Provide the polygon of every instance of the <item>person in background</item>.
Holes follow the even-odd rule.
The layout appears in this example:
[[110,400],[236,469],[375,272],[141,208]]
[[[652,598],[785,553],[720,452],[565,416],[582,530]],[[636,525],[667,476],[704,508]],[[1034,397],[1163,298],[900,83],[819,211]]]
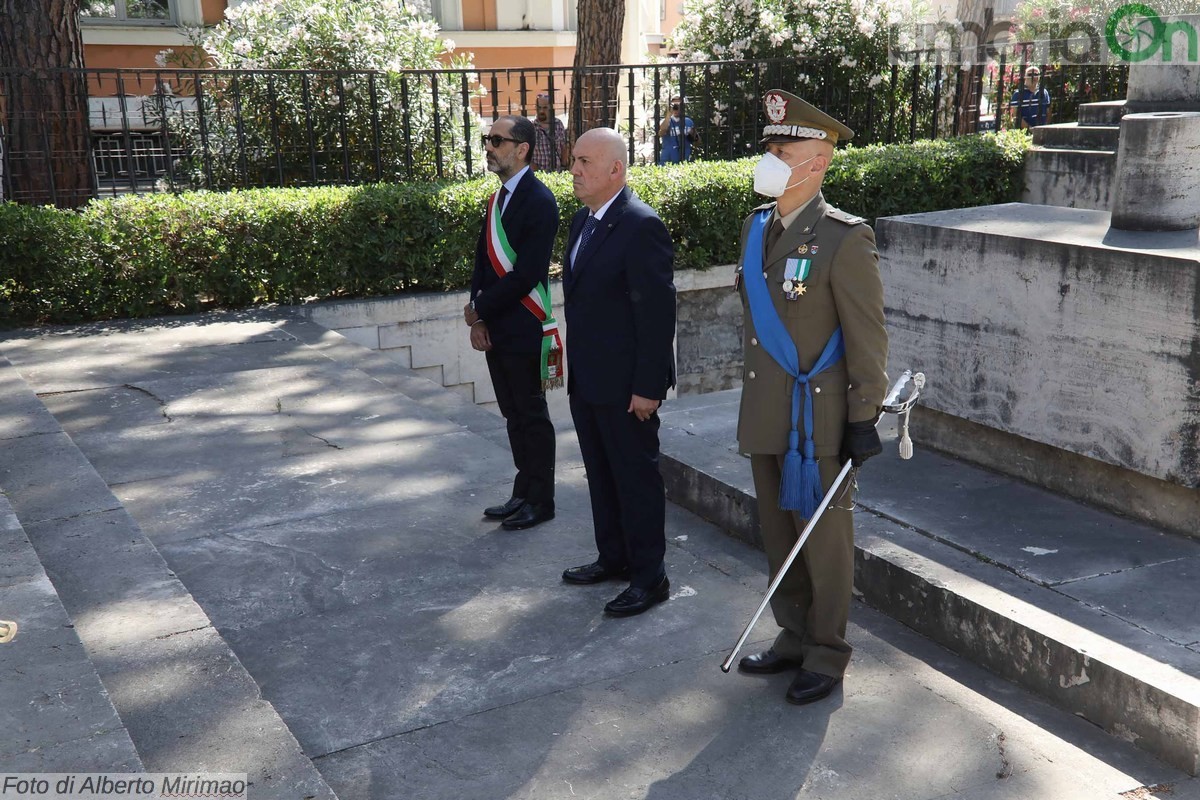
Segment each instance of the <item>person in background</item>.
[[1044,87],[1039,89],[1040,71],[1037,66],[1029,66],[1025,73],[1025,83],[1013,96],[1009,104],[1017,119],[1018,127],[1025,129],[1048,124],[1050,119],[1050,109],[1051,97],[1048,89]]
[[692,146],[696,139],[695,127],[692,119],[683,115],[682,100],[681,96],[673,96],[670,101],[670,113],[659,126],[658,133],[661,140],[660,154],[657,162],[661,165],[671,163],[679,163],[690,159]]
[[553,113],[550,95],[546,93],[539,93],[536,98],[535,137],[532,164],[534,171],[555,171],[566,169],[569,164],[569,150],[565,126]]

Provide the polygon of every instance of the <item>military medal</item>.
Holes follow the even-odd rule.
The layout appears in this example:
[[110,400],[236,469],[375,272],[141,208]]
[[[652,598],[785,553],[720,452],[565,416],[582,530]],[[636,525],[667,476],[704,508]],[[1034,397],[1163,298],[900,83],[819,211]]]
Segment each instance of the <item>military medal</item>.
[[803,255],[807,253],[809,248],[807,244],[802,244],[798,246],[797,251],[799,254]]
[[811,264],[811,259],[805,258],[801,259],[793,258],[786,259],[782,288],[788,300],[796,300],[805,293],[806,288],[803,282],[808,276]]
[[818,245],[815,244],[811,246],[811,254],[815,256],[818,252]]

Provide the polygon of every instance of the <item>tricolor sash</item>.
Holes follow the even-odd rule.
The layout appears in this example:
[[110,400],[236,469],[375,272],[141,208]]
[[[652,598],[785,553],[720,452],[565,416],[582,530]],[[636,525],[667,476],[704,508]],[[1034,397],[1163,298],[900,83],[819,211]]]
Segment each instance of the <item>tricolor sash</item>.
[[[813,437],[813,396],[809,380],[845,356],[841,326],[834,331],[814,366],[806,373],[800,371],[796,346],[774,307],[763,271],[763,237],[771,211],[764,209],[750,226],[745,251],[742,255],[742,272],[755,331],[762,346],[783,370],[794,379],[788,450],[785,457],[779,499],[780,509],[798,511],[805,520],[811,518],[823,496]],[[805,395],[803,422],[804,438],[802,451],[799,430],[801,385]]]
[[[543,332],[541,355],[541,378],[544,391],[563,386],[563,348],[558,326],[553,314],[548,282],[544,282],[535,286],[533,290],[521,300],[523,306],[541,323]],[[497,275],[502,278],[513,270],[517,255],[508,241],[501,218],[498,191],[489,198],[486,223],[487,235],[487,251],[490,264]]]

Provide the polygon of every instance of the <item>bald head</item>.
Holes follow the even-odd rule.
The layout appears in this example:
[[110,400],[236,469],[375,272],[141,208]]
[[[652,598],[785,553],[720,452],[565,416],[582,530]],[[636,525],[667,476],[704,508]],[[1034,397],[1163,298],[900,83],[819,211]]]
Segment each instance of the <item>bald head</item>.
[[583,142],[595,141],[606,159],[610,158],[615,161],[619,161],[623,166],[628,166],[627,144],[623,136],[616,130],[612,128],[595,128],[583,133],[578,141]]
[[616,130],[609,128],[594,128],[582,134],[576,142],[573,152],[572,174],[574,191],[577,198],[595,212],[620,191],[625,186],[628,161],[626,140]]

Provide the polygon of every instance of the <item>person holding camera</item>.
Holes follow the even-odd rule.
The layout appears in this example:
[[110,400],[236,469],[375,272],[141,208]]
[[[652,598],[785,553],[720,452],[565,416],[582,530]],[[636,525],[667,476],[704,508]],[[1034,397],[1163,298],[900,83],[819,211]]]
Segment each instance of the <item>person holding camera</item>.
[[682,115],[682,100],[680,96],[672,96],[670,100],[670,115],[665,118],[660,125],[658,131],[661,142],[658,164],[679,163],[690,159],[692,146],[697,139],[693,119]]

